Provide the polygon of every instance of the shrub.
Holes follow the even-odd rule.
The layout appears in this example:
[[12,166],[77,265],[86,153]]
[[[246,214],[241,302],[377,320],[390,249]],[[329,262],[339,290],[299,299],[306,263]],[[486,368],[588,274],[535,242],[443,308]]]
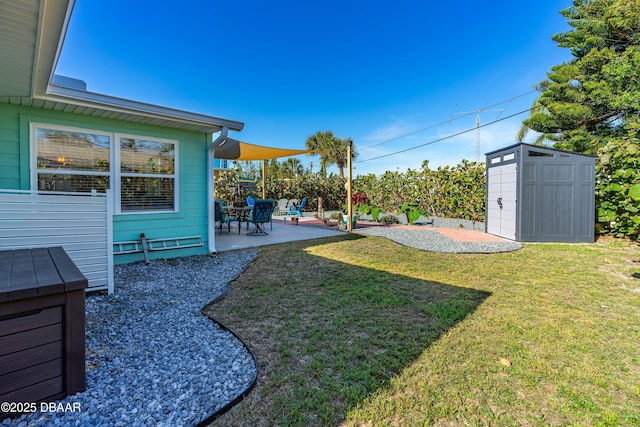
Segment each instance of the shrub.
[[426,212],[420,208],[418,203],[415,202],[411,203],[406,203],[400,207],[398,213],[404,213],[406,216],[408,224],[412,225],[418,220],[421,215],[426,215]]
[[361,192],[357,192],[353,194],[352,195],[352,203],[355,205],[365,205],[369,203],[369,199],[365,193]]
[[396,211],[408,203],[418,203],[418,208],[431,216],[436,216],[448,218],[459,218],[477,221],[484,221],[485,199],[486,184],[484,163],[477,163],[464,160],[459,164],[453,167],[440,167],[435,170],[429,169],[428,162],[424,162],[421,170],[415,170],[409,169],[405,172],[386,172],[380,176],[372,174],[355,177],[354,182],[354,191],[366,194],[370,200],[368,204],[389,212]]
[[398,217],[392,214],[388,214],[383,216],[379,218],[379,222],[383,224],[389,225],[392,224],[399,224],[399,220]]
[[358,205],[356,208],[357,212],[358,212],[363,215],[371,215],[372,218],[374,222],[379,222],[379,216],[385,212],[380,208],[375,206],[371,206],[367,204],[361,204],[363,205]]
[[307,206],[306,210],[312,211],[317,210],[317,197],[323,198],[323,210],[329,210],[338,209],[341,205],[345,203],[346,197],[345,180],[333,174],[326,177],[319,174],[312,175],[302,175],[289,179],[275,179],[267,178],[266,186],[267,198],[277,200],[281,198],[302,200],[300,199],[307,197]]
[[627,237],[637,240],[640,234],[640,162],[638,154],[640,154],[640,146],[637,142],[627,141],[612,141],[600,150],[596,166],[596,206],[600,232],[609,232],[618,237]]

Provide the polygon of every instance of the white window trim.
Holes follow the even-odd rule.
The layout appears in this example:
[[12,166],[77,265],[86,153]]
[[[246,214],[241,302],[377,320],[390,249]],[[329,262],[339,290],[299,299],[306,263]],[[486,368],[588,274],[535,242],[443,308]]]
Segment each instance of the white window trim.
[[[40,128],[63,131],[70,132],[85,133],[97,135],[106,136],[110,138],[110,161],[112,161],[113,155],[113,133],[82,128],[78,128],[37,122],[30,122],[30,186],[32,191],[38,191],[38,173],[49,174],[61,173],[60,171],[56,171],[44,169],[39,171],[37,165],[37,140],[36,129]],[[64,175],[79,175],[102,176],[108,175],[110,188],[113,188],[113,175],[111,171],[107,172],[64,170]]]
[[[154,213],[175,213],[179,212],[179,160],[179,141],[167,139],[151,137],[122,133],[114,133],[114,144],[117,145],[117,149],[113,150],[114,160],[114,164],[117,165],[117,171],[113,171],[116,176],[114,187],[116,196],[115,198],[115,214],[130,214],[134,215]],[[162,174],[149,174],[121,173],[120,156],[120,138],[140,139],[157,142],[174,144],[174,175]],[[149,177],[154,178],[170,178],[174,179],[174,210],[132,211],[121,211],[121,176]]]
[[[115,195],[114,199],[114,214],[128,215],[180,213],[179,172],[179,140],[159,138],[142,135],[100,131],[94,129],[52,124],[44,122],[30,122],[30,139],[29,143],[30,149],[30,186],[32,191],[38,191],[37,144],[36,129],[40,128],[71,132],[86,133],[110,137],[110,159],[109,184]],[[120,138],[130,138],[174,144],[174,174],[121,174],[120,165]],[[158,178],[174,178],[174,209],[168,210],[121,211],[121,176],[136,176]],[[64,173],[70,175],[89,175],[104,176],[105,172],[64,170]],[[61,173],[58,171],[51,171],[43,170],[39,173]]]

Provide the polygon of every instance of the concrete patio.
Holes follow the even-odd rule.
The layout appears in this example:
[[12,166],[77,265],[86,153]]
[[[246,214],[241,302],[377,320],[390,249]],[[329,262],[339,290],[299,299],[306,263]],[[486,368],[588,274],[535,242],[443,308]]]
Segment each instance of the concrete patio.
[[238,229],[237,222],[232,223],[231,232],[227,231],[226,226],[221,232],[217,230],[215,236],[215,247],[218,252],[268,245],[293,241],[313,239],[341,235],[345,232],[337,231],[335,227],[331,228],[326,228],[322,226],[306,226],[301,223],[306,222],[320,222],[309,214],[309,217],[304,217],[299,219],[299,225],[297,225],[289,219],[285,221],[283,216],[273,216],[273,230],[268,222],[264,225],[264,229],[269,235],[246,235],[255,228],[253,224],[249,224],[249,229],[247,229],[246,223],[242,223],[242,227],[239,234]]

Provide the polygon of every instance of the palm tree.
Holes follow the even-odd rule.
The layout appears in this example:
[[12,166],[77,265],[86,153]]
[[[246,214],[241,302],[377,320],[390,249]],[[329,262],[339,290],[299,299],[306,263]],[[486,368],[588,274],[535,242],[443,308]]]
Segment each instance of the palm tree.
[[[344,170],[347,160],[347,148],[348,144],[353,142],[351,138],[339,138],[334,135],[332,131],[320,131],[315,134],[307,138],[305,145],[308,150],[312,150],[315,152],[308,155],[318,154],[320,157],[320,169],[322,174],[326,176],[326,168],[334,163],[339,169],[339,176],[344,179]],[[355,157],[355,151],[352,151],[352,157]]]
[[327,149],[335,137],[331,131],[319,131],[307,138],[305,145],[307,150],[312,150],[313,152],[307,154],[310,156],[316,154],[320,156],[320,172],[326,176],[326,169],[331,163],[328,158]]
[[347,165],[347,161],[348,145],[351,144],[352,148],[351,154],[353,159],[357,154],[353,146],[353,142],[352,138],[348,137],[346,138],[336,138],[333,146],[331,152],[331,156],[333,159],[333,161],[339,169],[339,174],[340,178],[344,178],[344,169]]
[[284,174],[283,173],[281,164],[279,163],[277,159],[272,159],[267,162],[267,176],[272,179],[280,179],[284,178]]
[[294,177],[298,175],[302,175],[304,171],[304,167],[299,159],[292,157],[290,157],[283,162],[282,167],[286,174],[290,177]]

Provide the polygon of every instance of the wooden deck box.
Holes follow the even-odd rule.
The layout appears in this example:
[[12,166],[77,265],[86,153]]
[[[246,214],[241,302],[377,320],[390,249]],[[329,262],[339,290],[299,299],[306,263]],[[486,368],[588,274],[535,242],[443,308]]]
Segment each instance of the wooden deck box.
[[[85,372],[85,289],[88,285],[88,281],[61,247],[26,249],[0,251],[0,402],[38,402],[56,400],[86,389]],[[0,412],[0,420],[10,415]]]

